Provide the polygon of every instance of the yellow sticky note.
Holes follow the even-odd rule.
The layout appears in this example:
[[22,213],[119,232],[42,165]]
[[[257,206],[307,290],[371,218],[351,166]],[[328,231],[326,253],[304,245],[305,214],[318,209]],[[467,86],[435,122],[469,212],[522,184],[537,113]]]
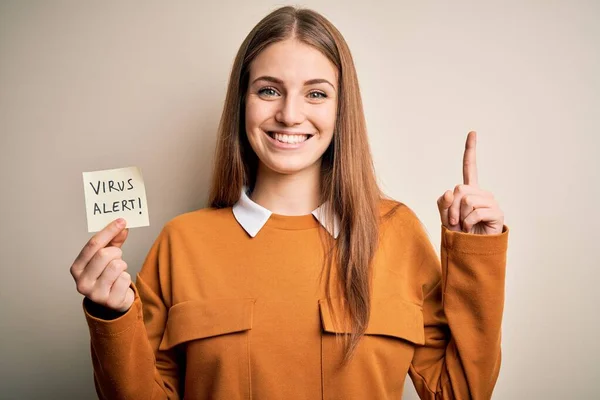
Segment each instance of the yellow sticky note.
[[128,228],[149,226],[149,217],[144,183],[140,168],[136,167],[114,169],[89,172],[83,172],[83,179],[88,228],[88,232],[96,232],[102,230],[108,223],[120,217],[126,219]]

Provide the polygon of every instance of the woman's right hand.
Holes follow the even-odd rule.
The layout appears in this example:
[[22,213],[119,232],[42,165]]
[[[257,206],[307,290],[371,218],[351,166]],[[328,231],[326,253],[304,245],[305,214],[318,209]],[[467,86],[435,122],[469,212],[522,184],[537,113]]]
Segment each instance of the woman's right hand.
[[128,229],[125,228],[126,222],[120,218],[107,225],[104,229],[93,236],[82,249],[70,269],[72,275],[75,281],[78,292],[85,296],[94,303],[119,312],[126,312],[134,302],[134,293],[131,287],[131,275],[126,272],[127,264],[123,261],[121,248],[128,235]]

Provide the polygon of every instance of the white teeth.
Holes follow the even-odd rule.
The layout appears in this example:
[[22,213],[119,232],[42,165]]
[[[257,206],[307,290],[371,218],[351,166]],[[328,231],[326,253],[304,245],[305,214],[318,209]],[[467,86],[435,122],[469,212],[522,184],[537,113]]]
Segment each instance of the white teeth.
[[293,144],[299,143],[303,142],[307,140],[309,136],[300,134],[290,135],[277,133],[273,133],[273,137],[277,140],[284,143]]

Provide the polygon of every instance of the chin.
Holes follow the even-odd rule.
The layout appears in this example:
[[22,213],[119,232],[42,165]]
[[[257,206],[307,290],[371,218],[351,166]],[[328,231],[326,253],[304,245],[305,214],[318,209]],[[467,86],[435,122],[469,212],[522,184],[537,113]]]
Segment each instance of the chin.
[[316,162],[311,163],[306,161],[292,162],[289,159],[284,162],[274,162],[271,160],[266,163],[263,162],[264,167],[269,170],[276,173],[284,175],[290,175],[298,173],[315,167]]

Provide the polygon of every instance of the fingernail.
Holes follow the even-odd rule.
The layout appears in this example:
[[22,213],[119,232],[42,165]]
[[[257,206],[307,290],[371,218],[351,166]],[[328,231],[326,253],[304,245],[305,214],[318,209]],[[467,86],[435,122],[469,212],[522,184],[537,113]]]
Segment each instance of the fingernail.
[[456,225],[456,220],[453,218],[450,219],[450,224],[452,225]]
[[116,220],[117,226],[121,227],[125,224],[125,220],[123,218],[119,218]]

